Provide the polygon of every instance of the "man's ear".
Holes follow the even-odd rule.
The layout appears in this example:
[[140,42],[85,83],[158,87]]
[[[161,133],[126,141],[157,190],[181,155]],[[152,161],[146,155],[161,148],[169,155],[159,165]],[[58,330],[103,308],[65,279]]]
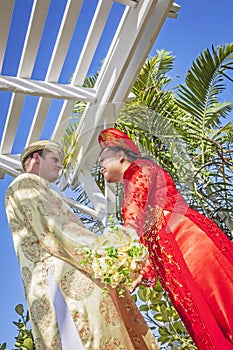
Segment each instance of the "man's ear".
[[40,157],[39,153],[35,152],[33,155],[33,158],[37,164],[40,164],[41,155]]

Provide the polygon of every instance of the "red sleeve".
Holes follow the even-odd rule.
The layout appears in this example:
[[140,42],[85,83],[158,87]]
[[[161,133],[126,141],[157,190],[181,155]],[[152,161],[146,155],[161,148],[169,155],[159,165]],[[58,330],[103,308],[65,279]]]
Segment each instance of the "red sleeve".
[[122,209],[122,213],[125,226],[129,226],[136,230],[136,231],[140,237],[143,232],[143,228],[145,220],[148,203],[149,191],[149,178],[146,166],[142,168],[137,167],[131,174],[124,179],[124,199]]
[[[143,237],[143,228],[146,217],[146,213],[148,209],[149,194],[152,189],[152,183],[153,184],[151,172],[149,171],[148,167],[136,167],[124,181],[125,196],[124,198],[122,211],[124,223],[124,225],[135,229],[139,236],[142,244],[145,244]],[[142,282],[152,287],[156,284],[156,274],[154,269],[151,263],[149,257],[147,262],[141,272],[144,281]]]
[[141,272],[141,274],[143,277],[142,284],[143,284],[149,287],[154,287],[156,284],[156,278],[157,278],[155,270],[152,265],[150,258],[148,258],[148,259],[145,266],[143,268]]

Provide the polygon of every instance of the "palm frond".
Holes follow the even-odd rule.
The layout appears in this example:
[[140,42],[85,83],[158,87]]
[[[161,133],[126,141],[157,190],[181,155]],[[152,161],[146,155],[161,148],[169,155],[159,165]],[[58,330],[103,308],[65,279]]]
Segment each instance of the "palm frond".
[[[218,102],[218,98],[225,88],[224,78],[230,80],[230,76],[226,73],[233,70],[233,43],[226,45],[222,45],[216,48],[212,47],[212,54],[209,49],[207,49],[197,57],[196,61],[192,65],[187,74],[185,84],[181,84],[178,89],[177,104],[193,118],[200,122],[200,126],[203,131],[205,126],[214,126],[219,123],[220,117],[224,117],[226,113],[219,114],[213,112]],[[227,112],[229,112],[232,108],[232,104],[228,103]]]

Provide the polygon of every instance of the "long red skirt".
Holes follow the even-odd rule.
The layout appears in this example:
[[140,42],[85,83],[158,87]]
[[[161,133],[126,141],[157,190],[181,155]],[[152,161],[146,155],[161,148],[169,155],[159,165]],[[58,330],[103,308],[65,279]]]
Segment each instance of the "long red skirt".
[[171,299],[181,318],[199,350],[233,350],[233,244],[226,236],[212,221],[193,210],[189,208],[185,216],[173,213],[166,215],[164,224],[159,232],[157,228],[153,228],[145,234],[144,238],[149,250],[150,257],[161,283]]

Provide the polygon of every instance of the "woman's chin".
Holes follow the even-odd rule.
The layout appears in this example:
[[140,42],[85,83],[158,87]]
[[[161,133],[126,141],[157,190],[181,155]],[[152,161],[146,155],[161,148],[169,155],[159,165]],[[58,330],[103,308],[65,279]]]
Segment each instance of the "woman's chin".
[[115,181],[110,175],[109,177],[106,173],[106,175],[104,175],[104,178],[106,182],[111,183],[115,182]]
[[111,178],[110,178],[106,176],[107,177],[104,177],[106,182],[111,183],[112,183]]

